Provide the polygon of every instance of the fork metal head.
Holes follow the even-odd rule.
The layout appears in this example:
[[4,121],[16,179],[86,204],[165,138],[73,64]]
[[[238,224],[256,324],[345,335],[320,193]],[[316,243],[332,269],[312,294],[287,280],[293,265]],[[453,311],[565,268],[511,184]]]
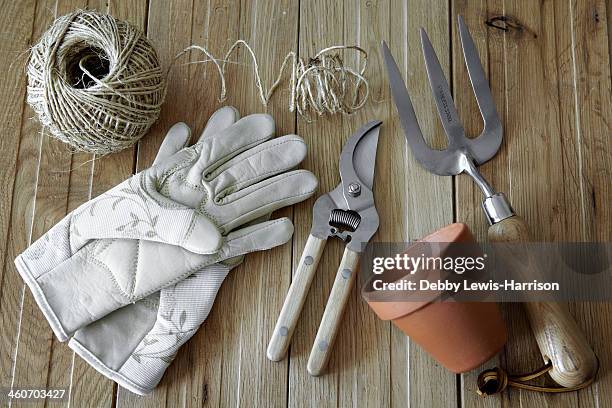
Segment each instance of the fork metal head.
[[421,44],[429,82],[448,143],[447,149],[441,150],[433,149],[425,142],[420,128],[407,90],[398,67],[389,49],[383,40],[382,47],[383,55],[387,69],[392,93],[406,138],[417,161],[430,172],[443,176],[456,175],[464,172],[470,175],[486,196],[483,207],[490,223],[494,223],[513,215],[513,211],[504,196],[494,190],[478,171],[477,167],[493,157],[501,145],[503,134],[502,125],[497,113],[491,92],[474,43],[462,17],[458,15],[458,25],[462,49],[467,70],[472,87],[484,124],[483,130],[478,137],[471,139],[466,137],[464,128],[459,118],[446,77],[433,47],[424,29],[420,30]]
[[484,128],[480,136],[474,139],[467,138],[456,109],[446,77],[431,43],[424,29],[420,31],[423,54],[425,61],[429,82],[436,104],[439,116],[449,143],[445,150],[431,149],[424,140],[416,118],[412,104],[399,70],[386,44],[383,42],[383,52],[387,65],[392,91],[407,139],[417,160],[431,172],[441,175],[455,175],[468,170],[466,166],[471,162],[476,165],[481,165],[493,157],[500,147],[503,135],[501,122],[498,117],[491,93],[473,41],[462,18],[459,15],[458,22],[459,30],[464,57],[471,84],[484,122]]

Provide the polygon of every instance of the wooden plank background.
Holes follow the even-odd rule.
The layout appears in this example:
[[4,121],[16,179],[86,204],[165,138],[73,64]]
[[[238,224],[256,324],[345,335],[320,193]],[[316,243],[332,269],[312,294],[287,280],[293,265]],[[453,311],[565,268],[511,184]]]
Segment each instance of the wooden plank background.
[[[188,44],[204,45],[219,56],[237,39],[247,39],[258,56],[266,84],[272,81],[286,53],[293,50],[306,57],[331,44],[358,44],[368,50],[372,97],[365,109],[350,117],[335,116],[306,123],[287,110],[287,91],[277,92],[267,109],[258,102],[249,61],[242,52],[228,73],[229,103],[244,115],[265,110],[275,117],[278,135],[296,133],[307,141],[310,151],[303,166],[319,176],[321,193],[338,184],[337,159],[344,140],[366,120],[383,119],[376,169],[376,194],[381,223],[376,241],[412,240],[453,221],[467,222],[480,240],[486,239],[486,224],[479,208],[480,193],[467,177],[444,178],[431,175],[419,167],[406,148],[390,96],[379,49],[380,40],[387,40],[407,81],[424,135],[433,146],[443,147],[445,142],[426,80],[417,27],[425,26],[451,83],[459,112],[469,134],[477,135],[482,125],[468,81],[457,36],[456,15],[463,14],[476,42],[504,127],[504,143],[496,158],[482,168],[487,180],[508,195],[518,213],[526,218],[537,239],[563,241],[612,240],[612,178],[610,49],[612,0],[479,0],[430,1],[426,0],[210,0],[206,2],[187,0],[27,0],[1,1],[0,28],[0,182],[0,387],[68,387],[70,399],[56,404],[35,403],[27,406],[123,407],[142,406],[291,406],[532,407],[537,406],[612,407],[612,304],[574,304],[571,309],[598,354],[602,367],[598,380],[590,389],[563,395],[544,395],[511,390],[500,396],[481,399],[474,392],[477,370],[460,376],[448,373],[389,323],[379,321],[354,291],[326,375],[314,379],[306,373],[306,362],[343,248],[340,242],[329,242],[312,286],[287,359],[275,364],[265,358],[266,347],[310,227],[313,199],[278,213],[293,218],[296,228],[292,243],[263,254],[253,254],[225,281],[208,320],[177,357],[154,394],[140,398],[103,377],[56,340],[12,264],[16,255],[74,208],[150,164],[166,130],[177,121],[185,121],[199,134],[211,113],[222,105],[217,101],[219,86],[215,71],[203,64],[178,65],[170,72],[168,97],[159,122],[136,147],[107,157],[70,153],[64,144],[48,137],[25,102],[25,53],[57,16],[84,7],[107,11],[142,28],[154,42],[165,65]],[[511,336],[505,351],[484,366],[500,364],[512,372],[528,371],[540,365],[539,354],[519,305],[503,305]],[[488,27],[484,22],[496,16],[508,16],[514,24],[506,30]],[[202,58],[193,52],[185,61]]]

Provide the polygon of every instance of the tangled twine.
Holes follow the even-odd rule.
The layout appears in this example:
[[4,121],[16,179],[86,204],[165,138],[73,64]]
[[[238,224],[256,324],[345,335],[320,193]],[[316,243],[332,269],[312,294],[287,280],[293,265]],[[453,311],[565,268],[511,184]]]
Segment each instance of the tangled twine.
[[[290,95],[289,104],[289,112],[296,112],[310,122],[313,113],[319,116],[326,114],[351,114],[363,107],[369,98],[369,84],[364,75],[367,64],[367,54],[365,50],[355,45],[339,45],[326,48],[320,51],[307,62],[292,51],[285,56],[276,79],[267,91],[263,84],[256,55],[248,43],[243,40],[237,40],[228,50],[220,63],[205,47],[193,45],[187,48],[177,55],[177,59],[191,50],[198,50],[206,55],[209,59],[192,62],[196,63],[213,62],[220,76],[221,86],[219,101],[225,101],[227,94],[225,75],[228,63],[236,63],[229,59],[242,45],[246,49],[253,65],[253,73],[260,100],[264,106],[267,106],[271,97],[280,84],[287,68],[290,67],[291,71],[289,86]],[[342,58],[338,52],[342,50],[354,50],[364,59],[359,69],[354,69],[345,65]]]
[[110,15],[89,11],[78,10],[57,19],[32,49],[27,69],[28,80],[27,101],[54,137],[68,144],[74,149],[103,155],[129,147],[143,136],[159,116],[166,90],[166,79],[153,46],[140,30],[127,22],[117,20]]

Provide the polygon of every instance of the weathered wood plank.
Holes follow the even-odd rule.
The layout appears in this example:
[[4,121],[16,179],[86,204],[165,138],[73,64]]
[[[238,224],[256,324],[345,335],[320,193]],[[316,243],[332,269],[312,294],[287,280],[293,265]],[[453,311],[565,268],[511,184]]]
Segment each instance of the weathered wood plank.
[[[564,191],[564,208],[559,209],[561,223],[556,224],[564,240],[581,241],[611,241],[612,209],[609,204],[612,193],[610,182],[612,178],[612,150],[610,146],[610,119],[612,111],[610,79],[610,52],[608,46],[610,33],[606,21],[606,5],[603,1],[575,2],[561,4],[555,3],[554,8],[556,27],[554,32],[557,44],[555,57],[559,73],[558,86],[561,126]],[[603,373],[612,363],[610,337],[612,329],[609,317],[612,310],[609,303],[578,303],[572,310],[599,358],[601,367],[597,383],[587,390],[578,393],[579,406],[611,406],[612,379]]]
[[[406,242],[417,237],[420,232],[416,230],[415,215],[410,204],[410,172],[418,166],[409,150],[389,88],[386,68],[380,66],[379,70],[384,86],[378,99],[388,101],[388,114],[384,125],[385,137],[380,140],[378,164],[377,172],[380,171],[378,180],[394,180],[395,182],[385,183],[381,190],[381,183],[375,192],[376,197],[385,196],[394,197],[394,200],[378,199],[377,206],[382,223],[379,234],[380,240],[390,242]],[[390,401],[393,407],[409,406],[411,399],[409,387],[410,383],[410,341],[402,331],[389,322],[391,328],[389,357],[391,362]],[[408,13],[413,11],[405,0],[393,0],[389,8],[389,20],[388,45],[392,51],[403,74],[404,79],[408,78],[408,40],[406,36],[408,28]],[[376,54],[380,59],[380,51],[376,50]]]
[[606,0],[605,3],[605,7],[607,23],[608,43],[609,56],[612,56],[612,35],[609,34],[612,33],[612,0]]
[[0,169],[0,178],[3,191],[0,204],[0,259],[0,385],[7,387],[11,385],[19,328],[19,322],[24,286],[14,267],[13,260],[27,245],[30,236],[36,175],[38,166],[38,152],[41,136],[32,127],[28,117],[33,113],[25,105],[26,80],[23,71],[24,58],[17,58],[30,46],[35,16],[35,1],[13,3],[6,5],[0,19],[0,23],[10,35],[0,43],[0,66],[5,74],[0,82],[0,121],[4,137],[0,140],[0,149],[3,153]]
[[[69,387],[71,383],[70,373],[72,364],[72,354],[65,344],[60,344],[55,338],[45,319],[33,299],[30,292],[26,288],[24,296],[13,383],[17,385],[43,388],[48,387]],[[80,188],[81,178],[76,176],[73,184],[71,178],[77,174],[70,173],[73,167],[72,155],[66,145],[54,139],[45,136],[42,141],[37,183],[34,219],[32,226],[32,240],[36,239],[46,232],[56,223],[64,217],[68,210],[71,187]],[[84,7],[86,3],[76,1],[42,2],[37,3],[33,39],[37,40],[56,17],[79,7]],[[32,127],[31,130],[39,134],[41,129]]]

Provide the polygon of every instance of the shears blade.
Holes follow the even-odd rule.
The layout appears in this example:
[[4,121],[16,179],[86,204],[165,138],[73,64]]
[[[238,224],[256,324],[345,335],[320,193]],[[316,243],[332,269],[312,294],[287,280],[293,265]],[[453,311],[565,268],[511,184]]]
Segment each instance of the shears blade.
[[[339,169],[341,181],[333,190],[321,196],[316,200],[313,210],[313,221],[311,234],[322,239],[326,239],[330,236],[336,236],[346,241],[349,248],[358,252],[362,250],[362,244],[367,243],[378,227],[378,216],[376,210],[372,191],[376,157],[381,121],[372,121],[367,123],[358,130],[348,139],[343,148],[340,157]],[[347,224],[342,227],[338,224]]]
[[372,121],[365,124],[350,137],[345,144],[341,153],[339,169],[341,180],[340,184],[336,190],[336,194],[341,191],[345,201],[347,209],[357,210],[375,205],[371,189],[372,189],[379,131],[382,121]]
[[370,130],[361,138],[356,147],[353,154],[353,166],[358,178],[370,189],[372,189],[375,169],[375,164],[377,152],[377,146],[380,130],[380,126],[377,126]]

